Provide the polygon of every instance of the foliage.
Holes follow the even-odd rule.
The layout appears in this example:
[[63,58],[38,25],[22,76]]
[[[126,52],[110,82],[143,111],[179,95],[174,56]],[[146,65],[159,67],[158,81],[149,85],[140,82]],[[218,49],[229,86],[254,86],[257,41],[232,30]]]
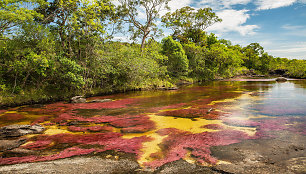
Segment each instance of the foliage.
[[[158,28],[156,22],[159,17],[159,14],[162,10],[169,9],[168,4],[169,0],[119,0],[120,4],[119,9],[120,9],[120,13],[123,17],[124,20],[130,24],[130,28],[129,30],[133,33],[132,38],[133,39],[140,37],[142,41],[141,42],[141,48],[144,48],[145,41],[149,36],[151,32],[151,37],[153,37],[160,34],[161,31]],[[141,20],[136,17],[139,15],[139,9],[144,9],[145,13],[145,21],[143,25],[141,21]]]
[[174,77],[178,77],[187,75],[188,69],[188,60],[184,50],[183,49],[182,45],[178,42],[173,40],[171,36],[165,37],[162,41],[163,54],[167,56],[168,58],[167,65],[169,74]]
[[[121,6],[116,9],[111,0],[55,0],[51,1],[45,0],[6,0],[0,2],[0,103],[24,102],[66,98],[75,95],[79,95],[131,90],[145,88],[171,87],[179,80],[202,81],[213,80],[217,78],[227,78],[237,75],[247,68],[261,74],[267,74],[280,70],[284,71],[286,76],[297,78],[306,78],[306,60],[291,60],[284,58],[274,58],[264,51],[263,47],[256,43],[252,43],[244,47],[233,45],[230,41],[218,38],[212,33],[208,34],[204,31],[208,26],[221,21],[210,8],[196,10],[189,7],[184,7],[172,13],[167,13],[162,19],[166,26],[172,28],[174,33],[160,42],[155,41],[152,37],[157,35],[159,30],[157,24],[158,18],[158,12],[167,7],[168,0],[157,0],[153,1],[143,0],[121,0]],[[130,22],[133,36],[142,38],[142,44],[111,41],[113,33],[118,32],[124,21]],[[135,18],[140,12],[138,7],[144,7],[147,19],[143,24]]]
[[179,9],[172,13],[168,13],[162,17],[162,22],[165,23],[165,26],[173,30],[173,37],[183,42],[190,41],[195,42],[193,43],[198,43],[202,41],[205,33],[203,31],[210,26],[217,22],[221,22],[221,20],[214,12],[213,13],[211,8],[205,8],[199,9],[195,11],[195,9],[188,6]]

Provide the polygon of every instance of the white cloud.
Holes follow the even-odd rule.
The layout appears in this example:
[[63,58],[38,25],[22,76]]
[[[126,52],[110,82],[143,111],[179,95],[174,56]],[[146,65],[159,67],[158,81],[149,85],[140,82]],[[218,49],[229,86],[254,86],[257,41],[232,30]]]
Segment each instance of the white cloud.
[[302,43],[295,43],[280,45],[278,45],[278,47],[271,48],[267,50],[265,51],[267,51],[274,56],[281,57],[283,57],[293,59],[306,59],[306,42]]
[[235,31],[233,32],[238,32],[242,35],[244,36],[247,35],[251,35],[255,34],[255,31],[254,30],[259,28],[259,26],[255,25],[242,25],[246,23],[246,21],[251,17],[249,16],[251,15],[247,14],[248,10],[234,10],[230,9],[232,10],[226,10],[219,12],[217,12],[217,16],[218,16],[223,20],[221,23],[217,23],[212,26],[208,28],[208,31],[215,31],[223,33],[230,32]]
[[292,36],[296,36],[306,38],[306,30],[304,26],[300,25],[293,25],[285,24],[287,25],[283,25],[281,28],[285,30],[287,30],[282,34]]
[[[292,5],[294,3],[298,1],[296,0],[258,0],[254,3],[258,6],[257,10],[265,10],[277,8],[288,6]],[[305,0],[301,0],[303,1]]]

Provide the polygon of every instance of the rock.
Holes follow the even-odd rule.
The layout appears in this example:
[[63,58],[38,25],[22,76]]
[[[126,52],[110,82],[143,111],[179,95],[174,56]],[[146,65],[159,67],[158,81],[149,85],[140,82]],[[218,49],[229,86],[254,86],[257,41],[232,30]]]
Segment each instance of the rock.
[[208,167],[202,166],[197,166],[199,165],[189,163],[184,160],[180,159],[180,160],[167,163],[160,167],[156,169],[157,170],[153,173],[160,174],[194,174],[196,173],[201,174],[199,173],[206,174],[213,174],[218,172],[213,171],[213,169]]
[[71,103],[86,103],[86,99],[82,96],[74,96],[76,97],[72,97],[70,100]]
[[115,160],[107,159],[103,159],[99,157],[76,157],[72,158],[69,158],[52,161],[31,163],[27,163],[12,165],[0,166],[0,173],[24,174],[26,173],[37,174],[64,174],[71,173],[76,174],[93,173],[100,174],[98,173],[105,174],[135,174],[140,170],[140,166],[136,161],[127,159],[121,159]]
[[114,100],[111,99],[94,99],[96,100],[92,100],[87,103],[97,103],[110,102]]
[[1,152],[14,149],[25,143],[28,140],[24,139],[21,139],[17,140],[0,140],[0,152]]
[[11,125],[0,128],[0,138],[18,137],[21,136],[28,134],[35,134],[43,132],[46,129],[40,125],[36,124],[38,125]]
[[161,87],[157,89],[161,90],[178,90],[178,88],[176,87]]
[[283,82],[287,81],[287,79],[283,77],[280,77],[276,78],[276,81],[279,82]]
[[20,157],[32,155],[38,155],[39,152],[37,151],[31,150],[20,148],[14,148],[16,149],[9,150],[4,152],[3,155],[3,156],[8,157]]

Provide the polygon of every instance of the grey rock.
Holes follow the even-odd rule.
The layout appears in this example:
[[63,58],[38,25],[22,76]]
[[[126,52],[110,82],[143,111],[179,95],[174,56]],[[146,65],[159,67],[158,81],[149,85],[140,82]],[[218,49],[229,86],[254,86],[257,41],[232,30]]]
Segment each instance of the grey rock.
[[287,79],[283,77],[280,77],[276,78],[276,81],[279,82],[283,82],[287,81]]
[[111,99],[94,99],[96,100],[92,100],[87,103],[97,103],[110,102],[114,100]]
[[70,100],[71,103],[86,103],[86,99],[82,96],[74,96],[76,97],[72,97]]
[[20,139],[18,140],[0,140],[0,152],[4,152],[5,151],[14,149],[25,143],[28,140],[24,139]]
[[40,125],[36,124],[38,125],[11,125],[0,128],[0,138],[18,137],[28,134],[36,134],[41,133],[46,129]]

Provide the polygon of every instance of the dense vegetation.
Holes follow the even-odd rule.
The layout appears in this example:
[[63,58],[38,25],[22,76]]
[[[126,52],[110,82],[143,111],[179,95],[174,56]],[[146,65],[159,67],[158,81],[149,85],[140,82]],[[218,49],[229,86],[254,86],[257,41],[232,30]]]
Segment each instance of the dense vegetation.
[[[208,34],[204,30],[215,23],[221,21],[210,8],[195,10],[190,7],[185,7],[172,13],[168,13],[161,18],[158,14],[162,8],[168,9],[167,4],[170,0],[119,0],[120,5],[114,6],[110,0],[0,0],[0,104],[60,99],[79,94],[93,94],[144,88],[170,87],[178,81],[205,81],[220,78],[227,78],[251,72],[259,74],[265,74],[280,69],[286,72],[288,76],[298,78],[306,78],[306,60],[291,60],[284,58],[275,58],[267,53],[258,43],[252,43],[245,47],[238,45],[232,45],[230,41],[218,38],[213,34]],[[122,32],[126,28],[136,42],[126,43],[111,41],[114,33]],[[159,42],[153,40],[162,33],[157,24],[159,18],[166,27],[173,30],[173,35],[164,38]],[[146,21],[137,21],[136,17],[140,6],[144,8],[147,16]],[[139,39],[141,44],[137,44]]]

